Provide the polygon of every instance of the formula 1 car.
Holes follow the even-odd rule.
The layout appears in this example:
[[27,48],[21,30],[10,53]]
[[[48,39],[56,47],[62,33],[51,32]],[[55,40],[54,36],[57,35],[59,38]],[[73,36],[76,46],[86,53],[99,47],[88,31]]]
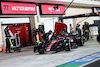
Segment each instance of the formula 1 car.
[[[68,51],[72,50],[71,49],[71,47],[70,40],[65,37],[66,36],[60,35],[62,36],[58,36],[55,40],[46,41],[39,42],[37,47],[34,47],[34,53],[36,50],[41,54],[43,54],[45,52],[54,51],[58,52],[63,50]],[[53,40],[54,38],[53,37],[55,36],[52,36]],[[47,38],[45,39],[47,40]]]
[[[62,32],[60,32],[60,35],[56,36],[56,39],[54,35],[51,37],[52,39],[50,40],[48,39],[50,33],[47,33],[42,36],[45,41],[42,41],[38,43],[37,47],[34,47],[34,52],[38,51],[41,54],[45,52],[49,52],[49,51],[56,51],[56,52],[62,51],[62,50],[65,50],[65,51],[70,51],[71,49],[80,45],[83,46],[83,42],[82,41],[83,41],[81,36],[77,36],[77,34],[76,33],[72,33],[73,34],[65,33],[65,31]],[[59,33],[59,32],[57,32],[57,30],[60,31],[64,30],[64,28],[66,25],[65,26],[64,25],[62,25],[62,23],[60,23],[60,24],[58,23],[58,25],[57,26],[61,25],[60,27],[61,28],[61,26],[63,27],[62,29],[59,30],[58,29],[56,29],[56,34]],[[59,27],[56,27],[59,28]],[[57,23],[56,23],[57,24]],[[56,25],[55,25],[56,26]]]

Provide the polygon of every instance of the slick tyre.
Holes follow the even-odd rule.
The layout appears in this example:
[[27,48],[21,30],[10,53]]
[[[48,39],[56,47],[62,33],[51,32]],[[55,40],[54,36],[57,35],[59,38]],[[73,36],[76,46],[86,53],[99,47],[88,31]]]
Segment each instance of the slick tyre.
[[84,42],[81,36],[79,43],[79,46],[83,46],[84,44]]
[[83,38],[82,37],[78,37],[77,41],[76,39],[76,44],[79,46],[83,46],[84,44]]
[[46,50],[42,49],[39,49],[39,54],[44,54],[44,51]]
[[100,35],[97,35],[97,42],[100,43]]
[[[71,51],[71,44],[69,44],[67,46],[65,46],[65,51]],[[66,43],[67,44],[67,43]]]
[[61,46],[57,44],[56,43],[56,47],[55,51],[58,52],[60,51]]

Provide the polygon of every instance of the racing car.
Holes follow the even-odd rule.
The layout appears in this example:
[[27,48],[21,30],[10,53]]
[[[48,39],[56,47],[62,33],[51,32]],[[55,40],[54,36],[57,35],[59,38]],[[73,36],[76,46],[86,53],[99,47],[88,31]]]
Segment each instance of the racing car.
[[[68,51],[72,50],[71,49],[70,39],[69,41],[69,39],[65,39],[67,38],[63,35],[57,36],[55,40],[54,38],[54,34],[51,38],[53,38],[51,40],[47,41],[49,39],[47,37],[43,38],[45,37],[42,38],[46,41],[43,41],[39,42],[37,47],[34,47],[34,52],[37,50],[40,54],[44,54],[42,53],[52,51],[58,52],[63,50]],[[44,36],[44,35],[43,34],[43,36]]]
[[[43,37],[44,41],[39,42],[37,46],[38,47],[34,47],[34,52],[36,52],[36,50],[41,54],[43,54],[45,52],[54,51],[58,52],[63,50],[67,51],[71,51],[72,48],[77,47],[77,45],[83,45],[82,39],[83,38],[79,36],[75,36],[78,34],[72,33],[73,34],[65,33],[65,31],[61,32],[58,32],[59,31],[65,30],[63,29],[67,26],[62,23],[61,24],[57,23],[55,24],[55,28],[56,32],[55,30],[56,33],[56,38],[54,38],[55,36],[54,34],[51,38],[52,38],[54,39],[49,40],[48,38],[49,34],[50,34],[52,33],[47,33],[43,35]],[[59,28],[60,28],[60,30],[56,29]],[[61,34],[59,35],[58,33],[59,33]],[[60,27],[58,26],[61,25]]]

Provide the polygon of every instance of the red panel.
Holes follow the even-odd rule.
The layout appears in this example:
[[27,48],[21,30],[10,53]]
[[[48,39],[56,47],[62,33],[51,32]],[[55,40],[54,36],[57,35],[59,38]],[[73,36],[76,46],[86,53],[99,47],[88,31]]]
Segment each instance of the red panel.
[[26,40],[26,42],[30,42],[30,39],[29,36],[30,38],[29,33],[29,24],[24,24],[25,28]]
[[61,34],[61,30],[64,30],[65,26],[67,29],[67,25],[63,23],[60,23],[56,22],[55,24],[55,28],[56,36],[57,36]]
[[9,26],[10,29],[14,36],[15,33],[19,33],[20,41],[22,47],[22,44],[24,44],[28,42],[30,42],[29,31],[29,29],[28,24],[20,24],[22,25],[13,26]]
[[36,4],[26,3],[21,3],[7,2],[1,2],[2,14],[37,14],[36,8]]
[[[57,5],[51,5],[45,4],[41,4],[42,15],[43,14],[63,14],[63,13],[65,10],[65,6],[61,5],[58,5],[58,6],[59,9],[55,9],[53,8],[57,6]],[[65,14],[65,13],[64,12],[64,14]]]

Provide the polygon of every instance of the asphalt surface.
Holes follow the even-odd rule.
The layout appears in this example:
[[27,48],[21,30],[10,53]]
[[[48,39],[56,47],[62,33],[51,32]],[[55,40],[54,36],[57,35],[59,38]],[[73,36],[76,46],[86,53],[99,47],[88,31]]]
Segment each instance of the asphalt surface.
[[100,60],[98,60],[94,62],[83,67],[100,67]]
[[14,53],[7,53],[7,54],[3,52],[1,53],[0,54],[0,67],[55,67],[59,65],[63,64],[67,62],[69,62],[73,60],[77,59],[90,54],[100,51],[100,44],[98,44],[95,40],[91,40],[87,42],[86,42],[84,46],[80,47],[76,48],[78,49],[73,49],[69,52],[63,51],[56,53],[49,52],[49,53],[39,55],[41,54],[37,53],[33,53],[33,46],[29,46],[29,47],[22,48],[22,52],[19,53],[11,51]]

